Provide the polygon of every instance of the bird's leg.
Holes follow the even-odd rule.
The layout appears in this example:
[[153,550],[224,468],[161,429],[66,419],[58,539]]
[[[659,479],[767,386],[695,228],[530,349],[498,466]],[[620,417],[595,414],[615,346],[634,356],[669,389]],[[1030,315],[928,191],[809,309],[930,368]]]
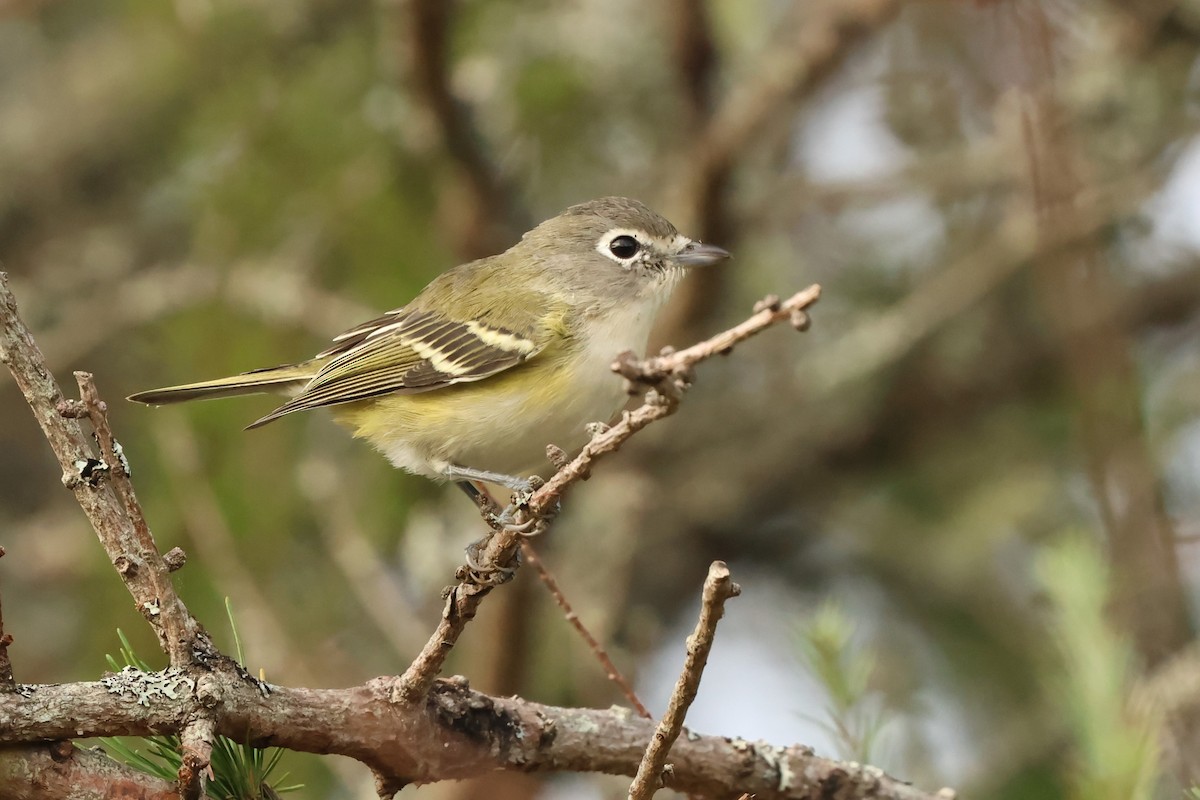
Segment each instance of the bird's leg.
[[442,471],[446,477],[459,483],[468,482],[481,482],[501,485],[515,492],[526,492],[532,489],[532,479],[486,470],[480,470],[453,464],[447,464]]
[[[558,503],[553,511],[533,516],[526,513],[526,521],[517,522],[518,511],[528,511],[528,503],[533,494],[544,482],[538,475],[527,478],[452,464],[447,464],[442,470],[443,474],[454,481],[472,500],[481,511],[490,526],[523,535],[535,535],[545,529],[545,523],[558,514]],[[509,504],[502,512],[498,504],[489,494],[483,483],[502,485],[514,491]]]
[[[443,474],[455,481],[480,509],[492,526],[523,534],[530,533],[538,521],[533,519],[517,524],[515,517],[517,511],[527,505],[532,494],[543,482],[541,478],[536,476],[525,478],[502,473],[450,464],[443,467]],[[499,514],[499,505],[490,496],[482,483],[490,483],[504,486],[514,491],[510,504]]]

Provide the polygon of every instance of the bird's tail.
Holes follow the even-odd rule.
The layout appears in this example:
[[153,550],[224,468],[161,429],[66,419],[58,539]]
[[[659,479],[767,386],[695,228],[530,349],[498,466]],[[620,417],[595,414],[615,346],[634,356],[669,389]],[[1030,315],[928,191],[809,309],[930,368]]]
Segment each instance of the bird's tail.
[[285,392],[290,388],[299,389],[315,375],[316,368],[310,362],[262,369],[219,379],[149,390],[130,395],[127,400],[153,405],[166,404],[201,399],[211,399],[273,391]]

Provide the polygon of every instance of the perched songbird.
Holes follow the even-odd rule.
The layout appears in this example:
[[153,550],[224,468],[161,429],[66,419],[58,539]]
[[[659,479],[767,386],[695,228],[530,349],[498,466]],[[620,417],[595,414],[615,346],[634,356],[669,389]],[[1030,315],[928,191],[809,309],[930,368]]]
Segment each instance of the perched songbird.
[[305,361],[213,380],[132,394],[129,399],[150,405],[273,391],[292,395],[290,400],[249,426],[253,429],[296,411],[329,406],[336,419],[380,450],[398,467],[435,479],[457,481],[472,495],[474,480],[518,488],[529,486],[522,474],[544,470],[547,443],[569,448],[582,444],[587,422],[608,420],[626,402],[622,386],[609,367],[619,352],[644,350],[654,318],[688,268],[715,264],[730,257],[724,249],[688,239],[665,219],[636,200],[610,196],[577,205],[537,226],[506,252],[461,265],[438,276],[408,304],[335,336],[331,347]]

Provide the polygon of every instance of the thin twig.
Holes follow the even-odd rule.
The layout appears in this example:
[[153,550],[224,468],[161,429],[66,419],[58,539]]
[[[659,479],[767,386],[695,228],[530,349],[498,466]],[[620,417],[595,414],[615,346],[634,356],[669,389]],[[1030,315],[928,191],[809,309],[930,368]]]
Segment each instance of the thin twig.
[[[63,483],[72,490],[140,611],[154,629],[173,666],[191,664],[195,655],[217,653],[199,624],[191,617],[169,580],[168,569],[153,542],[127,480],[123,461],[108,424],[104,407],[85,373],[79,375],[81,390],[85,392],[85,402],[67,400],[46,365],[44,357],[18,313],[16,301],[8,287],[7,274],[0,272],[0,360],[8,366],[63,470]],[[78,421],[84,415],[90,418],[103,450],[95,454]]]
[[729,569],[724,562],[715,561],[710,566],[703,588],[700,614],[695,629],[687,641],[687,655],[683,669],[672,692],[666,712],[657,726],[638,768],[628,794],[629,800],[648,800],[663,783],[663,771],[671,748],[682,730],[686,712],[695,698],[713,641],[717,624],[723,615],[725,601],[740,594],[740,587],[731,580]]
[[[4,631],[2,608],[0,611],[0,692],[10,692],[16,690],[16,685],[9,656],[8,649],[12,642],[12,636]],[[0,545],[0,558],[4,557],[6,550]]]
[[520,544],[524,561],[533,568],[562,611],[566,619],[585,641],[593,654],[603,667],[609,680],[616,684],[633,707],[643,718],[652,719],[652,715],[641,701],[630,683],[619,670],[605,649],[583,623],[563,593],[558,583],[537,554],[529,539],[522,539]]
[[569,487],[589,476],[596,460],[615,451],[638,431],[655,421],[674,413],[678,405],[678,394],[689,381],[692,368],[704,360],[729,353],[735,345],[782,321],[789,321],[800,329],[807,325],[806,310],[820,298],[820,286],[815,284],[781,302],[776,298],[768,298],[758,304],[753,315],[742,323],[684,350],[668,353],[641,361],[625,354],[613,364],[613,370],[634,382],[655,386],[642,405],[624,414],[619,422],[594,436],[577,456],[557,471],[529,500],[528,509],[532,515],[541,516],[554,507]]

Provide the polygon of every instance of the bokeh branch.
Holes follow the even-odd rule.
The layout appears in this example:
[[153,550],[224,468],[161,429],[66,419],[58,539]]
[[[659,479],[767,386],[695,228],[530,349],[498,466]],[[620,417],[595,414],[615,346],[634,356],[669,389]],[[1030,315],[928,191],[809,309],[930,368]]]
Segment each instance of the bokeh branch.
[[[710,112],[693,97],[690,105],[694,114],[706,113],[706,124],[696,127],[685,164],[681,165],[679,183],[671,192],[681,205],[680,224],[703,239],[733,246],[736,227],[728,217],[725,194],[737,161],[754,150],[752,145],[772,123],[788,120],[798,100],[813,91],[861,43],[890,21],[901,5],[897,0],[853,0],[823,4],[814,13],[801,17],[798,6],[787,12],[791,18],[782,25],[770,47],[758,57],[758,63],[743,80],[729,89]],[[723,271],[710,271],[697,275],[681,288],[668,320],[662,324],[666,330],[691,335],[695,321],[704,319],[715,305],[727,276]],[[706,64],[702,13],[686,24],[679,38],[688,42],[685,52],[693,54],[682,60],[688,68],[689,97],[700,90],[691,86],[711,79],[697,70]]]
[[[1112,280],[1109,259],[1094,237],[1042,261],[1036,273],[1046,315],[1062,344],[1062,364],[1078,403],[1078,416],[1086,467],[1107,534],[1116,588],[1116,614],[1137,645],[1138,653],[1148,666],[1160,665],[1192,640],[1194,630],[1176,550],[1175,532],[1158,485],[1157,469],[1146,442],[1136,362],[1128,336],[1115,312],[1123,290]],[[1079,199],[1088,193],[1086,155],[1075,141],[1070,120],[1057,98],[1047,90],[1017,93],[1022,139],[1026,151],[1028,200],[1036,214],[1038,239],[1053,239],[1063,226],[1077,227],[1085,212]],[[1051,53],[1054,42],[1042,9],[1031,9],[1022,32],[1029,59],[1048,88],[1058,81]]]
[[483,257],[509,247],[519,234],[530,227],[528,216],[512,188],[507,185],[496,164],[487,152],[482,136],[473,123],[468,110],[451,91],[449,45],[450,27],[456,6],[452,0],[413,0],[406,5],[410,13],[408,24],[413,82],[418,96],[435,124],[446,154],[458,175],[463,190],[446,199],[447,212],[452,207],[459,219],[455,220],[453,240],[461,255],[468,259]]

